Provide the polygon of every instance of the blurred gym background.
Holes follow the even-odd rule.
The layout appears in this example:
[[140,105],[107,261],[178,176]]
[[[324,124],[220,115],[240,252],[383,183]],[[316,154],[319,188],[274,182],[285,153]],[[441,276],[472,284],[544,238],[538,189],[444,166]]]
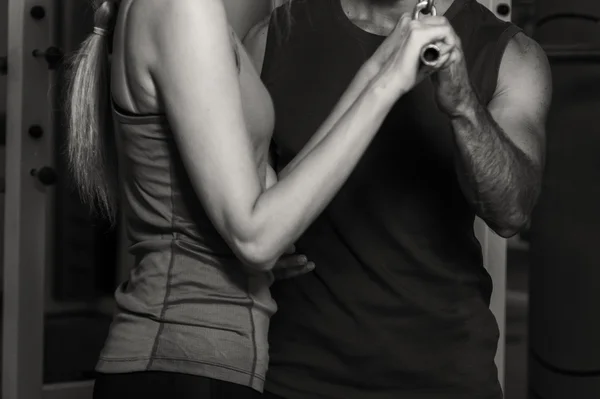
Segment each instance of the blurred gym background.
[[[510,2],[480,0],[500,15],[508,16],[529,35],[537,39],[545,48],[552,64],[554,84],[554,97],[548,125],[547,165],[542,194],[529,229],[508,241],[507,263],[505,381],[506,399],[600,399],[600,393],[600,261],[600,127],[596,116],[600,114],[600,2],[593,0],[514,0]],[[47,107],[47,103],[55,104],[55,128],[46,126],[41,117],[23,123],[23,140],[32,143],[34,156],[51,153],[52,161],[23,173],[23,178],[36,179],[38,191],[55,193],[50,208],[52,217],[40,225],[41,234],[50,237],[49,259],[44,278],[43,383],[57,387],[54,396],[44,394],[44,398],[87,398],[59,391],[61,386],[93,378],[93,369],[108,328],[113,305],[111,298],[115,285],[127,275],[128,270],[117,265],[127,263],[126,256],[118,251],[119,231],[110,231],[103,221],[91,219],[66,180],[65,166],[59,154],[61,138],[58,90],[52,90],[46,98],[30,99],[29,107]],[[21,1],[25,3],[31,27],[50,18],[66,21],[54,31],[56,44],[39,49],[37,57],[53,74],[51,86],[58,87],[63,73],[63,55],[74,49],[91,27],[91,13],[85,0]],[[7,99],[7,54],[11,54],[8,38],[8,0],[0,0],[0,208],[5,208],[5,167],[8,162],[19,162],[20,158],[6,150],[6,111],[10,101],[19,99]],[[0,255],[4,253],[4,234],[26,234],[18,226],[4,227],[5,212],[0,212]],[[48,129],[55,131],[52,142],[39,147]],[[38,217],[33,214],[20,219],[35,226]],[[19,201],[36,201],[23,194]],[[31,399],[12,395],[5,399]],[[18,323],[12,317],[3,323]]]

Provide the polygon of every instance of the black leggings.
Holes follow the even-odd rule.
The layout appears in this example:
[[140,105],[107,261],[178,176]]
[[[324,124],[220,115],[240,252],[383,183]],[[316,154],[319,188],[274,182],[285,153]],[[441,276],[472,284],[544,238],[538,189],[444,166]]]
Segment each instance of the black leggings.
[[[147,399],[250,399],[263,397],[260,393],[249,387],[205,377],[169,372],[147,371],[143,372],[116,374],[100,374],[96,379],[94,388],[93,399],[130,399],[134,398]],[[272,395],[267,395],[267,398],[279,399]]]

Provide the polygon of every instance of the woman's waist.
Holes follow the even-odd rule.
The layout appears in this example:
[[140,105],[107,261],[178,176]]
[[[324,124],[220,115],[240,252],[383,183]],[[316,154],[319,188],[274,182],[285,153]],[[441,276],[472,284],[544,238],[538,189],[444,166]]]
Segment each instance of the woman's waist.
[[139,252],[150,252],[163,249],[166,245],[170,245],[173,239],[191,256],[197,255],[202,258],[207,257],[229,261],[237,259],[230,247],[215,228],[209,218],[197,215],[193,218],[189,215],[185,215],[166,210],[162,212],[142,212],[138,209],[137,211],[131,210],[127,211],[126,230],[130,245],[129,250],[134,255]]
[[245,272],[242,264],[234,255],[220,254],[180,237],[168,239],[157,238],[135,243],[130,248],[136,260],[128,279],[117,289],[116,298],[120,307],[127,311],[168,322],[194,324],[200,319],[205,321],[209,318],[219,319],[223,313],[247,312],[251,310],[268,318],[276,311],[276,305],[270,294],[270,286],[273,280],[272,273],[263,273],[250,275]]
[[[233,315],[239,319],[230,325],[225,324],[228,315],[223,316],[221,323],[217,324],[206,321],[202,323],[187,324],[179,321],[173,322],[172,315],[162,319],[153,319],[121,309],[115,316],[101,355],[101,364],[104,369],[116,371],[123,370],[124,363],[129,363],[130,367],[135,367],[135,362],[140,362],[145,369],[149,361],[156,363],[163,363],[169,370],[190,372],[205,375],[208,366],[214,371],[219,368],[228,371],[264,378],[268,362],[268,349],[267,334],[269,318],[250,319],[248,312],[244,315],[235,311]],[[260,334],[253,326],[261,326]]]

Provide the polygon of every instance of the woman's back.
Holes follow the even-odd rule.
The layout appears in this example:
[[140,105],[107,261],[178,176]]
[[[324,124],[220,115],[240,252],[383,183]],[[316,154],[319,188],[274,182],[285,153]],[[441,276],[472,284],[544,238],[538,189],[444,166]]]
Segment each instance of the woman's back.
[[[230,257],[234,256],[229,247],[211,223],[190,181],[160,100],[159,91],[149,71],[149,65],[156,63],[156,55],[143,50],[150,47],[151,36],[148,31],[148,21],[156,17],[157,9],[166,5],[167,0],[128,0],[121,3],[115,29],[111,62],[111,94],[118,130],[116,139],[119,151],[120,179],[124,187],[124,199],[127,210],[130,240],[135,243],[175,234],[199,246],[204,252]],[[257,167],[263,184],[265,180],[266,156],[274,122],[274,113],[270,97],[233,30],[231,36],[231,50],[236,55],[245,124],[254,144]],[[181,61],[185,62],[186,54],[181,54]]]
[[[128,1],[121,2],[114,37],[112,59],[112,100],[115,119],[122,206],[135,263],[128,280],[118,288],[116,295],[119,311],[112,326],[98,365],[99,372],[116,373],[150,370],[159,370],[206,376],[261,389],[268,361],[267,334],[269,317],[276,310],[268,292],[271,276],[266,273],[250,276],[211,222],[191,183],[161,103],[159,92],[149,72],[155,54],[145,51],[149,41],[148,21],[159,16],[158,10],[168,4],[166,0]],[[257,167],[264,182],[267,150],[273,122],[273,111],[270,99],[239,42],[232,33],[232,50],[237,54],[240,86],[245,122],[255,148]]]

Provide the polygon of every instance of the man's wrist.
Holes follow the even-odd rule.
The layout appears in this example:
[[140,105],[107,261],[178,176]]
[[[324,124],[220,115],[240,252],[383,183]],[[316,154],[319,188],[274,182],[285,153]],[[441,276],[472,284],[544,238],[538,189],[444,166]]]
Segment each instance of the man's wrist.
[[450,118],[453,120],[467,120],[472,121],[480,112],[482,106],[477,96],[473,90],[469,89],[468,93],[463,96],[463,100],[459,102],[452,112],[451,111]]

